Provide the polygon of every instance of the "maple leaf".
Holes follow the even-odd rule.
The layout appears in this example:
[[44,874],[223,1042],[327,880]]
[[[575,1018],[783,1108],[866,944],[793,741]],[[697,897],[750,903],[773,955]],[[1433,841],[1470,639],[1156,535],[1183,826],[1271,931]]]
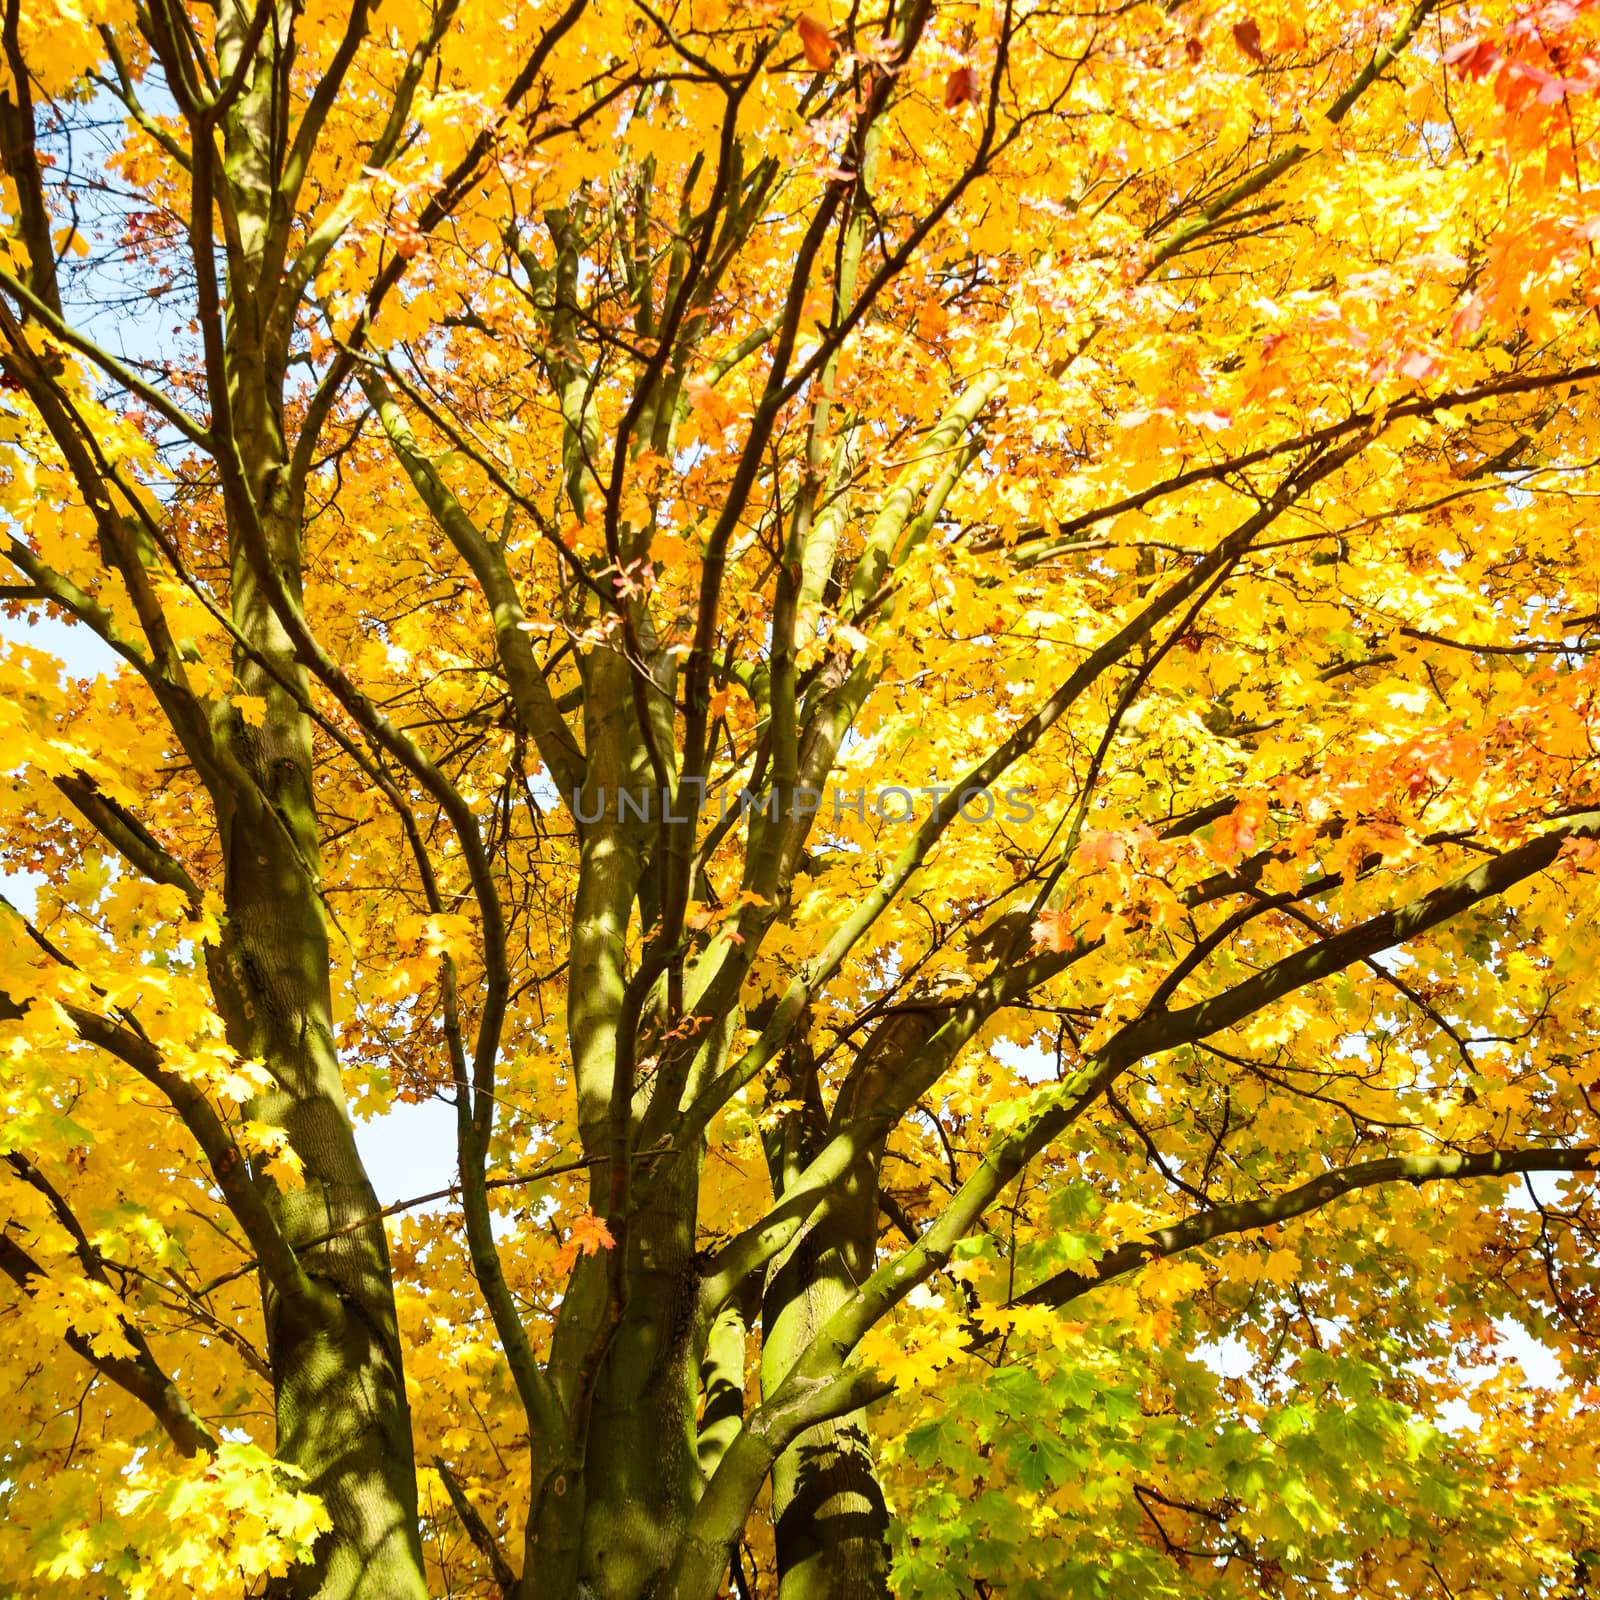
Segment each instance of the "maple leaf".
[[801,16],[795,24],[801,42],[802,50],[809,65],[819,72],[829,69],[839,54],[840,46],[828,28],[808,13]]
[[1474,290],[1451,317],[1451,334],[1454,339],[1463,340],[1476,333],[1483,323],[1488,307],[1488,299],[1482,294]]
[[944,88],[943,101],[945,109],[951,109],[965,103],[977,100],[979,93],[978,81],[974,69],[969,65],[964,65],[952,71],[947,77]]
[[1259,63],[1265,63],[1266,57],[1261,46],[1262,33],[1260,25],[1253,17],[1232,25],[1231,33],[1237,46],[1249,58]]
[[233,704],[246,724],[251,727],[259,729],[264,725],[267,701],[263,696],[240,694],[233,696]]
[[1295,1251],[1285,1248],[1276,1248],[1268,1254],[1261,1266],[1261,1276],[1265,1281],[1287,1287],[1298,1281],[1302,1268],[1301,1259]]
[[1032,937],[1036,946],[1042,949],[1060,952],[1071,951],[1077,944],[1076,935],[1067,915],[1061,911],[1048,910],[1041,913],[1032,925]]
[[1077,857],[1078,862],[1090,870],[1101,870],[1113,864],[1124,862],[1128,854],[1126,841],[1120,834],[1111,831],[1089,829],[1084,832],[1078,844]]
[[569,1227],[566,1239],[556,1253],[553,1269],[558,1278],[569,1273],[580,1255],[595,1256],[601,1249],[610,1250],[615,1247],[615,1241],[604,1220],[585,1209],[576,1216]]
[[1211,831],[1210,849],[1216,859],[1225,863],[1234,862],[1255,848],[1260,825],[1265,816],[1265,805],[1258,799],[1252,799],[1242,803],[1215,823]]
[[1447,48],[1444,54],[1444,60],[1447,65],[1452,66],[1464,77],[1482,78],[1494,69],[1502,59],[1501,52],[1490,40],[1481,37],[1459,42]]
[[1439,360],[1428,352],[1413,350],[1405,354],[1396,364],[1396,370],[1402,375],[1413,379],[1418,382],[1426,382],[1437,376],[1442,369]]

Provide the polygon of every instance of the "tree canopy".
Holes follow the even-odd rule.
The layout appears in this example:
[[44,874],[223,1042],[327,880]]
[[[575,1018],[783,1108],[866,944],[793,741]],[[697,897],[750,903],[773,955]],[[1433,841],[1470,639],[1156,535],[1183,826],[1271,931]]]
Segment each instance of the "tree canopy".
[[[17,1596],[845,1600],[910,1597],[1591,1596],[1600,1580],[1596,1164],[1600,1159],[1600,543],[1589,534],[1600,477],[1600,5],[1044,0],[0,0],[0,738],[0,1153],[0,1590]],[[355,1121],[431,1098],[455,1108],[452,1188],[383,1208],[356,1146]]]

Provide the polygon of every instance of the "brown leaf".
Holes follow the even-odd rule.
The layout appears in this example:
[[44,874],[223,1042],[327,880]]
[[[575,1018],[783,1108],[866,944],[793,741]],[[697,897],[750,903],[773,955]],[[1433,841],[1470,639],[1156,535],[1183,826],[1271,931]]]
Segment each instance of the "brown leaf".
[[952,109],[966,102],[977,101],[978,89],[976,75],[971,66],[962,66],[951,72],[947,78],[944,91],[944,105],[946,109]]
[[1198,65],[1202,60],[1204,53],[1204,45],[1197,34],[1186,38],[1184,48],[1188,61],[1192,64]]
[[1261,32],[1259,23],[1252,18],[1243,22],[1235,24],[1232,29],[1233,38],[1241,51],[1258,63],[1264,63],[1266,58],[1261,47]]
[[817,71],[825,71],[831,66],[839,52],[839,45],[825,26],[807,13],[801,16],[796,25],[804,54],[809,64]]

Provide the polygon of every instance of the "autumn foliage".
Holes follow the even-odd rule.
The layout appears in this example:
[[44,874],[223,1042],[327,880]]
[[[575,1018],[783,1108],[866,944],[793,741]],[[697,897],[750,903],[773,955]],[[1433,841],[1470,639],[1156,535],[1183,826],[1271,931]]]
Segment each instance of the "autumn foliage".
[[[0,0],[0,754],[0,1513],[0,1593],[21,1596],[791,1600],[976,1597],[1586,1597],[1600,1584],[1600,989],[1600,261],[1600,4],[1054,4],[1047,0],[527,0]],[[398,1104],[452,1107],[451,1188],[382,1205],[357,1145]]]

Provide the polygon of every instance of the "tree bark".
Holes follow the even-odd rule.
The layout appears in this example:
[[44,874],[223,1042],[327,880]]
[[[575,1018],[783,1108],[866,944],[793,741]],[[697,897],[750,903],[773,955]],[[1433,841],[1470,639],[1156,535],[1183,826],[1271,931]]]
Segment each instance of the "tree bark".
[[629,1600],[648,1593],[653,1580],[673,1562],[698,1488],[696,1405],[699,1360],[694,1338],[697,1281],[695,1273],[695,1202],[701,1170],[697,1153],[673,1157],[674,1172],[663,1175],[648,1203],[629,1216],[624,1259],[625,1300],[598,1377],[587,1433],[586,1501],[580,1573],[587,1592],[605,1600]]
[[[284,1130],[303,1167],[304,1186],[268,1195],[282,1232],[320,1295],[315,1303],[288,1302],[263,1280],[268,1352],[274,1380],[279,1459],[301,1470],[333,1520],[310,1563],[291,1570],[273,1592],[311,1600],[426,1600],[427,1586],[420,1540],[412,1437],[386,1239],[381,1221],[351,1226],[378,1213],[378,1202],[355,1144],[334,1040],[328,932],[322,890],[308,678],[279,611],[284,597],[298,607],[302,591],[300,508],[290,494],[283,411],[284,357],[263,335],[261,309],[268,291],[258,276],[278,158],[271,137],[269,54],[263,54],[226,125],[227,171],[241,219],[240,243],[230,254],[227,333],[219,373],[209,359],[214,396],[220,377],[237,467],[222,472],[227,507],[237,690],[266,702],[259,727],[227,703],[216,712],[216,738],[232,755],[241,780],[216,798],[224,864],[225,935],[212,980],[233,1047],[267,1065],[274,1085],[248,1108],[251,1118]],[[229,27],[245,30],[245,14],[226,8],[218,29],[225,53]]]
[[[275,1083],[248,1108],[251,1118],[283,1129],[303,1166],[304,1188],[275,1191],[269,1200],[288,1243],[323,1296],[316,1307],[288,1303],[266,1285],[264,1305],[276,1404],[279,1458],[304,1472],[334,1521],[310,1565],[294,1569],[277,1592],[326,1600],[423,1600],[427,1593],[417,1522],[417,1493],[389,1259],[381,1222],[342,1232],[380,1208],[355,1145],[334,1044],[327,926],[321,899],[309,722],[259,660],[237,663],[239,687],[268,702],[262,726],[253,729],[230,707],[231,728],[219,728],[254,785],[219,810],[225,863],[226,938],[212,975],[233,1048],[265,1063]],[[258,653],[293,684],[298,673],[278,628],[241,563],[236,563],[234,617]]]
[[[887,1507],[877,1472],[871,1440],[860,1413],[809,1428],[781,1454],[773,1469],[771,1489],[781,1600],[885,1600],[888,1595]],[[845,1253],[823,1228],[806,1234],[773,1276],[764,1299],[763,1389],[771,1393],[818,1330],[855,1289]]]
[[[864,1417],[858,1413],[820,1423],[804,1432],[780,1454],[772,1470],[772,1492],[780,1600],[888,1600],[888,1511]],[[866,1143],[821,1217],[808,1226],[768,1273],[762,1304],[763,1334],[761,1373],[764,1396],[775,1392],[827,1321],[872,1270],[877,1240],[879,1170],[885,1141],[881,1137]],[[824,1111],[815,1069],[803,1044],[790,1052],[791,1094],[801,1102],[767,1149],[777,1195],[822,1149],[833,1130],[871,1098],[907,1048],[923,1042],[934,1026],[926,1015],[891,1018],[866,1041],[829,1117]]]

